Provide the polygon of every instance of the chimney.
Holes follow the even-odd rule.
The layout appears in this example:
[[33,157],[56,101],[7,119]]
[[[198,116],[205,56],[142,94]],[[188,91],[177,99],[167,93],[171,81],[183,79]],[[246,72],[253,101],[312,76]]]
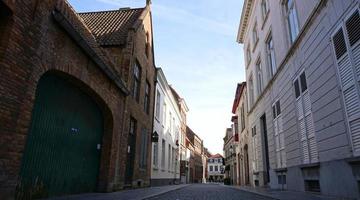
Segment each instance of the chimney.
[[150,1],[152,0],[146,0],[146,6],[150,6],[152,2]]

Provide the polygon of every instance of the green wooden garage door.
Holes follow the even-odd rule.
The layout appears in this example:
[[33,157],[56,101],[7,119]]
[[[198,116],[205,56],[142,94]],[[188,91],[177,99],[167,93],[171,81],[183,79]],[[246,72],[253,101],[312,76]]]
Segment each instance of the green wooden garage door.
[[21,170],[21,187],[22,192],[31,192],[36,196],[54,196],[64,194],[69,194],[91,192],[95,190],[98,176],[103,128],[103,120],[102,113],[95,102],[86,94],[66,81],[54,75],[46,75],[40,81],[37,90],[31,125],[27,139]]

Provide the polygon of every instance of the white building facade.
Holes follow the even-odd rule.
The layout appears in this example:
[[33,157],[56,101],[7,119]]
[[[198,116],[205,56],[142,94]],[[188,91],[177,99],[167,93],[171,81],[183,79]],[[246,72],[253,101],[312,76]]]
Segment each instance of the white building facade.
[[154,125],[154,132],[158,137],[158,141],[152,143],[152,157],[151,180],[151,185],[154,186],[175,184],[180,182],[180,165],[179,146],[179,142],[181,135],[181,117],[178,105],[168,84],[165,76],[161,68],[157,68],[157,80],[155,96]]
[[251,167],[253,170],[251,184],[260,186],[267,185],[273,188],[317,192],[324,194],[342,197],[359,198],[360,172],[360,68],[360,31],[359,0],[245,0],[238,35],[238,42],[244,45],[244,52],[246,60],[246,74],[248,105],[248,124],[249,136],[254,140],[253,152],[250,159],[255,161]]
[[208,173],[207,181],[210,182],[223,182],[224,176],[224,172],[225,168],[224,163],[224,159],[220,154],[216,154],[209,157],[207,163],[207,175]]

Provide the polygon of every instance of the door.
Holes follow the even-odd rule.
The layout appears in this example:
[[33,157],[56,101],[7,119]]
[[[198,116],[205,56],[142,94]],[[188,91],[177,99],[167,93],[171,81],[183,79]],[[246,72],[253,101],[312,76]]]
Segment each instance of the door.
[[128,139],[127,156],[127,160],[125,174],[125,184],[130,185],[128,184],[132,185],[132,181],[134,165],[136,149],[136,139],[137,125],[137,121],[133,118],[131,118],[130,121],[130,125]]
[[269,172],[270,168],[269,155],[268,144],[267,133],[266,116],[265,114],[260,118],[261,122],[261,126],[263,137],[262,137],[264,141],[264,146],[265,162],[265,169],[266,171],[264,183],[269,183],[270,181]]
[[41,197],[54,196],[62,194],[69,194],[91,192],[96,190],[100,159],[100,150],[103,132],[103,118],[102,113],[95,102],[86,94],[76,87],[61,78],[54,75],[44,75],[40,80],[37,89],[31,124],[23,157],[20,175],[21,179],[21,184],[17,195],[29,195],[31,191],[37,191],[36,198]]

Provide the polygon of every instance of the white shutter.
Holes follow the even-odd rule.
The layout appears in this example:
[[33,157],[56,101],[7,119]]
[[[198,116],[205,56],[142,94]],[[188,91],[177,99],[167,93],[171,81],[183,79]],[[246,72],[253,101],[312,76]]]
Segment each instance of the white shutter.
[[315,137],[314,124],[312,116],[312,114],[308,114],[310,115],[306,116],[306,123],[307,127],[308,139],[310,154],[310,161],[313,162],[317,162],[318,160],[318,156],[317,145]]
[[281,152],[281,154],[282,166],[281,167],[285,168],[286,166],[286,152],[284,148]]
[[308,147],[306,139],[305,141],[301,141],[301,145],[303,157],[303,163],[305,164],[309,163],[310,159],[309,161],[309,154]]
[[277,120],[278,122],[278,132],[281,133],[283,132],[283,120],[281,115],[280,115]]
[[347,115],[348,122],[355,155],[360,155],[360,101],[358,87],[359,89],[360,73],[360,44],[358,40],[359,35],[355,33],[359,31],[359,20],[358,13],[355,13],[346,23],[348,38],[351,48],[351,55],[353,60],[352,61],[346,47],[343,30],[341,29],[337,32],[333,38],[333,43],[335,50],[336,54],[341,51],[341,56],[337,56],[338,71],[339,73],[344,100],[345,108]]
[[352,48],[353,60],[354,60],[355,68],[358,82],[359,80],[360,82],[360,42]]
[[302,105],[302,101],[301,98],[298,98],[296,103],[297,105],[298,119],[299,120],[301,120],[303,118],[304,114]]
[[277,167],[280,168],[282,167],[281,158],[281,153],[282,152],[278,151],[276,153]]

